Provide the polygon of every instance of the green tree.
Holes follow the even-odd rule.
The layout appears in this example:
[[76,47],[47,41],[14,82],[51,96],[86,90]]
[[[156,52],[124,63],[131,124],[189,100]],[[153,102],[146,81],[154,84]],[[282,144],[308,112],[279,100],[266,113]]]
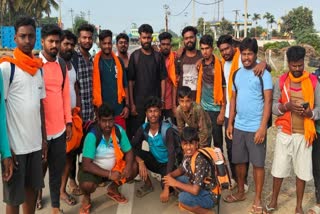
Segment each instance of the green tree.
[[58,24],[58,17],[45,17],[38,20],[38,22],[40,27],[47,24]]
[[274,15],[270,14],[272,13],[267,12],[263,15],[263,19],[266,19],[267,26],[267,30],[268,36],[270,31],[269,28],[269,24],[272,30],[272,24],[275,23],[275,19]]
[[318,52],[316,53],[320,53],[320,37],[316,34],[314,33],[313,29],[305,29],[296,34],[296,40],[297,44],[307,44],[312,46]]
[[[173,38],[178,37],[179,37],[175,32],[170,29],[168,31],[172,36]],[[165,29],[161,29],[159,32],[159,34],[165,31]]]
[[258,24],[258,20],[262,19],[261,18],[261,15],[256,13],[254,13],[252,19],[252,20],[255,24],[255,30],[254,37],[258,36],[257,35],[256,29]]
[[233,31],[233,26],[231,22],[224,18],[223,17],[219,24],[217,28],[217,30],[219,35],[228,34],[233,34],[234,30]]
[[213,36],[214,34],[211,28],[211,26],[210,22],[206,22],[205,23],[204,18],[203,19],[202,17],[198,19],[197,26],[198,34],[202,36],[205,34],[208,34]]
[[73,33],[77,34],[77,29],[83,24],[88,24],[88,21],[86,20],[82,17],[78,15],[76,15],[74,20]]
[[283,20],[281,31],[284,33],[292,34],[296,37],[299,32],[306,31],[314,31],[313,11],[311,10],[306,7],[300,6],[300,7],[292,9],[288,14],[280,18]]

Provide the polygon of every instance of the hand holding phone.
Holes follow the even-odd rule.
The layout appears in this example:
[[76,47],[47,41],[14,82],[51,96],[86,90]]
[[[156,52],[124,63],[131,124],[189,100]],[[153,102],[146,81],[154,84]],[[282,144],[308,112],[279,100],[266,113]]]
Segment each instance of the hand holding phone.
[[301,104],[302,106],[305,110],[308,109],[309,105],[309,102],[305,102]]

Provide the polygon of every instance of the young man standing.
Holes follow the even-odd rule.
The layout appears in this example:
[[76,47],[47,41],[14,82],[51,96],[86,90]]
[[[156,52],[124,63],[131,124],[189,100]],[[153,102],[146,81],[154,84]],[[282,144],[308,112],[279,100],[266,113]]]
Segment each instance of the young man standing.
[[52,212],[55,213],[59,213],[60,203],[60,195],[61,179],[66,160],[66,141],[71,140],[72,130],[72,123],[69,78],[65,61],[57,56],[60,48],[60,41],[62,33],[60,28],[57,25],[49,24],[42,27],[41,32],[41,41],[43,48],[39,55],[43,62],[43,76],[45,84],[46,93],[46,97],[43,102],[45,114],[48,149],[48,160],[47,160],[49,171],[49,183],[51,200]]
[[[173,129],[169,123],[165,122],[161,122],[161,111],[162,105],[161,100],[157,97],[149,97],[145,105],[145,109],[148,122],[139,127],[132,141],[134,151],[139,168],[139,172],[140,176],[145,183],[141,188],[137,190],[136,195],[138,197],[142,197],[147,194],[153,191],[153,186],[151,181],[148,175],[148,170],[161,175],[161,177],[173,171],[176,162],[175,155],[175,141],[174,136]],[[147,142],[147,146],[143,145]]]
[[215,213],[211,210],[215,204],[211,190],[213,189],[216,184],[214,180],[206,180],[207,176],[211,178],[211,168],[207,158],[203,155],[199,153],[195,159],[195,168],[194,172],[191,166],[191,162],[192,156],[196,154],[200,146],[199,141],[198,133],[197,129],[190,127],[185,127],[182,132],[181,137],[181,146],[184,154],[184,158],[181,165],[177,169],[165,176],[163,179],[165,187],[161,194],[160,198],[162,202],[167,202],[169,198],[169,193],[168,188],[172,187],[176,188],[180,190],[178,198],[179,202],[179,207],[193,213],[213,214]]
[[116,36],[116,45],[117,51],[116,55],[122,60],[124,64],[126,72],[127,71],[129,62],[129,57],[130,57],[128,52],[129,44],[129,39],[128,35],[124,33],[121,33]]
[[145,112],[144,108],[145,98],[152,96],[156,96],[160,98],[162,102],[164,102],[165,90],[165,81],[167,77],[167,73],[164,61],[160,54],[160,53],[154,51],[151,45],[153,29],[149,24],[143,24],[138,29],[140,36],[141,48],[133,52],[130,57],[128,75],[129,82],[130,104],[131,115],[129,120],[130,128],[128,131],[130,139],[134,135],[137,129],[144,123],[145,117]]
[[165,119],[166,118],[170,118],[172,122],[175,121],[175,116],[177,105],[177,89],[178,81],[176,73],[176,68],[175,63],[176,53],[171,50],[172,46],[171,45],[171,40],[172,36],[169,32],[164,32],[159,35],[160,47],[160,51],[162,55],[165,59],[165,63],[168,75],[168,77],[165,82],[165,94],[164,107],[162,113]]
[[[3,197],[6,204],[6,214],[19,213],[19,205],[23,205],[24,213],[34,213],[35,209],[37,193],[44,185],[42,173],[42,159],[45,160],[47,155],[45,124],[42,101],[45,96],[45,88],[41,70],[42,64],[41,59],[35,57],[32,53],[35,44],[36,32],[35,21],[29,17],[19,17],[15,24],[15,34],[14,39],[17,46],[13,53],[14,58],[9,57],[5,57],[0,60],[0,68],[2,73],[4,86],[4,97],[6,101],[8,134],[10,146],[15,167],[12,177],[9,182],[3,182]],[[6,132],[2,128],[1,133]]]
[[120,58],[115,55],[112,50],[112,32],[109,30],[102,30],[99,35],[99,43],[101,50],[96,55],[94,59],[93,76],[93,105],[97,108],[104,102],[109,104],[114,111],[115,115],[114,122],[126,130],[126,119],[129,114],[129,98],[127,78],[124,66]]
[[204,35],[200,40],[200,45],[201,51],[203,58],[202,62],[199,68],[199,74],[197,86],[197,91],[196,102],[202,106],[205,111],[209,114],[212,124],[212,135],[214,143],[214,146],[219,148],[223,151],[223,138],[222,127],[224,119],[225,111],[225,82],[222,68],[221,64],[219,60],[213,53],[213,40],[212,36],[208,35]]
[[90,195],[94,192],[99,184],[107,180],[111,181],[110,185],[106,188],[107,191],[106,196],[121,204],[127,203],[129,201],[119,192],[118,188],[124,183],[133,179],[137,174],[137,164],[134,159],[134,155],[129,141],[124,129],[114,123],[114,112],[108,105],[104,103],[97,109],[97,125],[90,130],[85,139],[83,151],[83,160],[82,165],[79,171],[78,178],[80,183],[80,187],[84,194],[80,213],[89,213],[91,205]]
[[[276,138],[276,143],[272,168],[271,173],[273,176],[273,189],[272,200],[266,208],[270,212],[274,210],[277,206],[277,201],[281,186],[284,178],[290,176],[291,169],[293,163],[293,169],[296,176],[296,189],[297,201],[295,213],[303,213],[302,203],[306,181],[310,181],[313,177],[312,172],[312,144],[316,137],[316,131],[314,121],[320,119],[320,101],[319,97],[320,91],[319,85],[317,77],[304,70],[304,61],[306,50],[300,46],[292,46],[287,51],[287,55],[289,71],[281,76],[274,86],[273,107],[272,112],[278,117],[275,123],[278,128],[278,132]],[[315,140],[315,144],[319,143]],[[314,167],[318,167],[316,164]]]
[[264,182],[264,170],[266,151],[266,140],[267,124],[271,113],[272,97],[272,80],[270,72],[263,72],[262,77],[255,76],[253,69],[256,64],[258,48],[256,39],[246,38],[240,43],[241,59],[243,66],[235,73],[233,85],[232,96],[230,102],[230,115],[228,123],[228,128],[226,132],[228,138],[233,139],[232,154],[232,160],[235,165],[237,178],[238,190],[235,194],[228,195],[224,200],[229,203],[245,200],[245,192],[244,187],[247,168],[247,163],[251,162],[253,166],[253,174],[255,186],[255,197],[253,203],[251,213],[258,213],[263,211],[261,196]]
[[194,102],[196,98],[196,93],[198,77],[198,72],[196,64],[202,57],[201,53],[200,51],[196,49],[196,44],[197,40],[196,37],[198,32],[196,28],[192,26],[186,26],[182,31],[182,35],[184,44],[184,48],[182,54],[178,57],[176,62],[177,64],[177,73],[179,76],[178,80],[179,78],[178,89],[182,86],[187,86],[191,88],[192,92],[191,97]]
[[176,116],[178,129],[181,134],[184,126],[189,126],[195,128],[199,131],[199,142],[200,148],[205,147],[211,147],[212,135],[211,136],[212,129],[212,125],[210,117],[206,111],[198,104],[192,101],[192,92],[190,88],[186,86],[182,86],[178,91],[178,99],[179,105],[177,108],[177,112]]

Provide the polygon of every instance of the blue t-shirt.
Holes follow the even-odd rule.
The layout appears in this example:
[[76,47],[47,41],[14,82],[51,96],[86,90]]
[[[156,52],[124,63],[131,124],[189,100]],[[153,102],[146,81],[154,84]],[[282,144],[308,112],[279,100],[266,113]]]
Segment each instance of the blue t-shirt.
[[[260,127],[263,115],[264,101],[261,88],[262,86],[260,82],[259,77],[254,75],[253,69],[248,70],[244,68],[240,68],[236,75],[234,84],[236,85],[237,91],[236,108],[236,112],[235,123],[234,127],[240,130],[250,132],[256,132]],[[266,70],[265,70],[262,77],[264,90],[272,90],[272,78],[270,73]],[[236,91],[236,90],[233,84],[233,91]]]

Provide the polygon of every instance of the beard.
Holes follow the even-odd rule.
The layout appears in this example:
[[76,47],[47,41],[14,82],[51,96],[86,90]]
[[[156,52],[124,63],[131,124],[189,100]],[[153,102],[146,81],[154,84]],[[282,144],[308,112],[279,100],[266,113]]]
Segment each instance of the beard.
[[186,50],[190,51],[195,50],[196,46],[196,43],[194,42],[191,42],[187,43],[187,45],[185,45]]
[[161,53],[165,56],[167,57],[170,53],[170,50],[163,50]]
[[60,52],[60,57],[64,59],[66,61],[70,61],[73,55],[73,52],[71,51],[67,51],[65,52]]
[[144,50],[150,50],[151,46],[151,41],[150,43],[148,42],[149,43],[144,43],[141,45]]

